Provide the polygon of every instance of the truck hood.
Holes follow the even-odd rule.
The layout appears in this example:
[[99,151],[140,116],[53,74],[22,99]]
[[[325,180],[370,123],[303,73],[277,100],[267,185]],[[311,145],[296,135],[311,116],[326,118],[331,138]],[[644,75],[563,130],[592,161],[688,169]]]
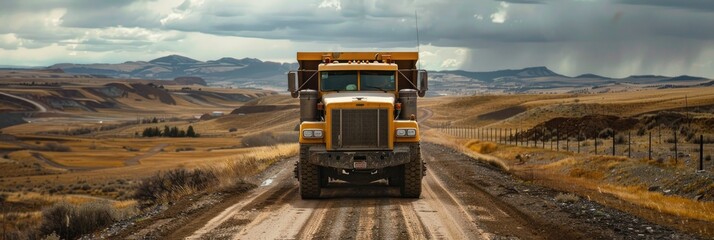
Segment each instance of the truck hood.
[[366,102],[375,103],[382,103],[393,104],[395,99],[394,94],[390,93],[376,92],[345,92],[343,93],[329,93],[323,95],[323,101],[326,106],[331,104],[338,103]]

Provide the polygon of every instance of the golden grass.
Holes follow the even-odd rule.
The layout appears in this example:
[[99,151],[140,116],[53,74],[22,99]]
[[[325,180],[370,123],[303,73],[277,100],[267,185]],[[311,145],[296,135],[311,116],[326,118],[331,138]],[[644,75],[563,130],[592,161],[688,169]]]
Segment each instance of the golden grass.
[[492,142],[483,142],[479,140],[472,140],[465,144],[467,148],[478,153],[484,154],[488,154],[494,152],[498,149],[498,145]]
[[47,159],[64,166],[73,167],[103,168],[112,167],[118,167],[125,166],[124,161],[140,154],[135,153],[126,152],[97,151],[99,152],[44,152],[42,153]]
[[702,202],[678,196],[666,196],[659,192],[651,192],[640,186],[620,186],[608,184],[599,184],[598,189],[602,192],[614,195],[621,199],[625,200],[632,203],[662,212],[671,214],[682,217],[707,221],[714,222],[714,202]]
[[223,185],[230,185],[243,178],[257,173],[262,171],[280,159],[297,155],[299,151],[299,144],[279,144],[281,145],[271,146],[251,148],[251,152],[224,158],[224,159],[216,164],[208,165],[204,167],[217,174]]
[[9,194],[6,200],[8,202],[13,202],[29,204],[46,205],[58,202],[67,202],[73,204],[79,204],[101,200],[110,200],[86,195],[73,195],[75,194],[63,195],[57,194],[53,195],[45,194],[34,192],[27,192],[25,193],[15,193]]

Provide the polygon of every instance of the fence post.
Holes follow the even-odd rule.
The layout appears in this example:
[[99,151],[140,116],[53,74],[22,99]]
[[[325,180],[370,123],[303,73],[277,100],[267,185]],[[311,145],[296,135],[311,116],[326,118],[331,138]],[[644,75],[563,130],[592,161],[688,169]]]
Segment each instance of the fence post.
[[566,135],[566,152],[570,151],[569,150],[569,137],[567,133]]
[[648,158],[651,162],[652,158],[652,132],[649,132],[649,136],[648,151]]
[[613,143],[612,156],[615,156],[616,154],[616,134],[614,130],[613,131]]
[[703,135],[700,135],[700,158],[699,167],[699,171],[704,171],[703,160],[704,160],[703,139]]
[[631,131],[628,131],[628,158],[631,158]]
[[500,144],[502,143],[502,128],[498,128],[497,131],[497,137],[496,142]]
[[675,157],[675,164],[679,163],[678,162],[678,154],[677,141],[678,143],[677,138],[677,132],[678,131],[674,130],[674,147],[675,155],[674,153]]
[[582,132],[579,132],[579,134],[577,138],[576,136],[577,146],[577,153],[580,153],[580,137],[582,137]]
[[556,151],[559,151],[559,132],[560,131],[556,130]]

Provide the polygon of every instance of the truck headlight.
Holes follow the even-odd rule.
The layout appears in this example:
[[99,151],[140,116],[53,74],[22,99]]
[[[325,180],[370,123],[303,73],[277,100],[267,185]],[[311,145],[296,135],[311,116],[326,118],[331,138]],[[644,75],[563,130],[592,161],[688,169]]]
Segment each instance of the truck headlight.
[[302,134],[303,138],[322,138],[323,136],[323,131],[318,129],[305,129],[307,130],[303,130]]
[[416,129],[407,129],[407,136],[412,136],[410,137],[416,136]]
[[402,137],[406,136],[406,129],[397,129],[396,132],[396,134],[398,137]]
[[399,137],[415,137],[416,135],[416,129],[412,128],[400,128],[396,130],[396,136]]

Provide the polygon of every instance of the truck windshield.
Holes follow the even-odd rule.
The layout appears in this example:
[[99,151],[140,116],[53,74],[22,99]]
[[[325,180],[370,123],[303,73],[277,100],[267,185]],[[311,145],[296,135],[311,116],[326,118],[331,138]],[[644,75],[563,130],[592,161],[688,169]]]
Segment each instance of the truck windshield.
[[322,91],[357,91],[357,71],[322,71],[321,74],[321,80],[320,85]]
[[360,89],[364,91],[367,90],[392,91],[395,90],[395,72],[391,71],[361,71],[360,84],[361,84]]

